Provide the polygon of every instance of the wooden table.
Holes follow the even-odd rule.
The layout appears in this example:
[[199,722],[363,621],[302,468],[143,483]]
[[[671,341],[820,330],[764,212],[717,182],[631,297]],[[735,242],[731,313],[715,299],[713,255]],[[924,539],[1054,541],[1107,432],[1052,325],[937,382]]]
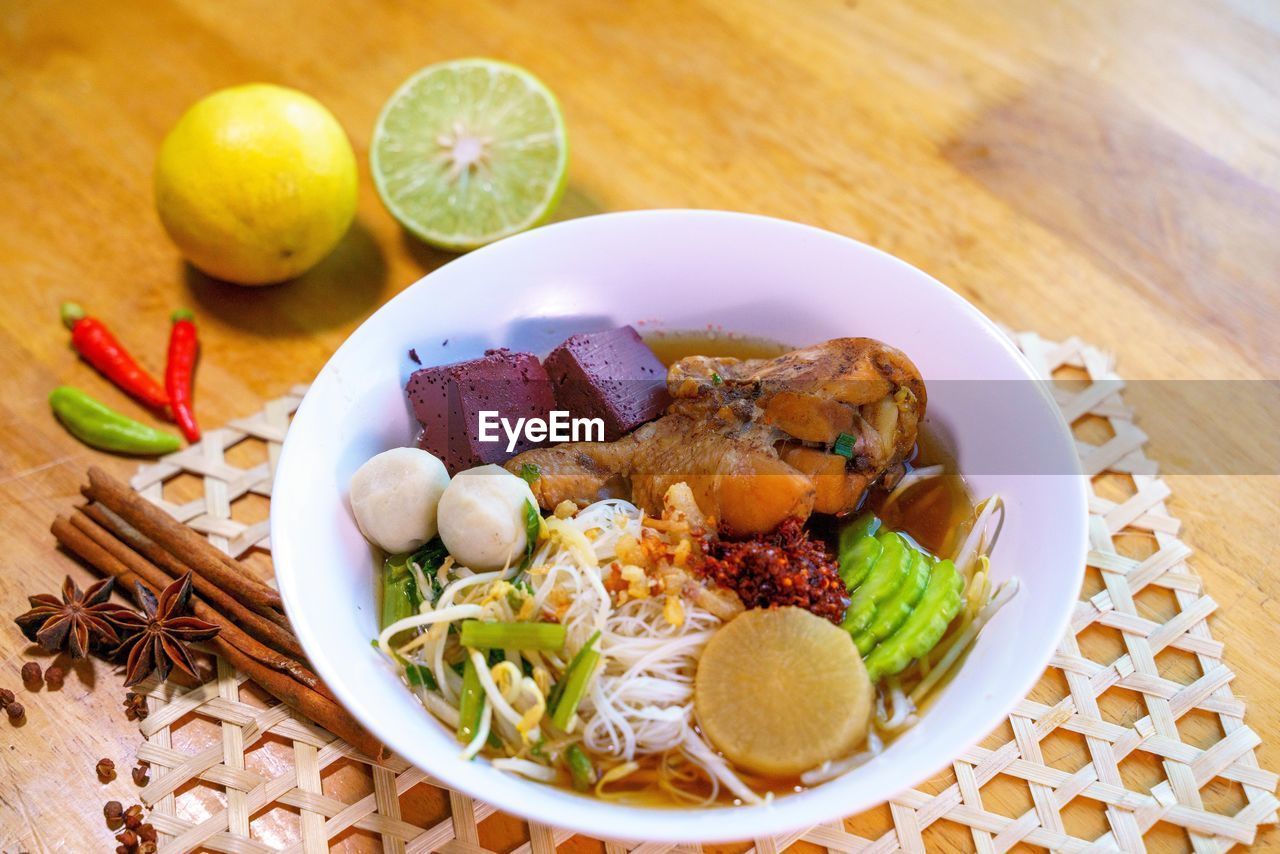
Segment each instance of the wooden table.
[[[311,377],[353,327],[389,297],[450,258],[405,236],[377,199],[365,165],[372,124],[384,99],[414,69],[442,58],[486,54],[519,63],[542,77],[562,100],[573,144],[570,185],[560,217],[631,208],[690,206],[747,210],[812,223],[874,244],[930,272],[1005,324],[1059,338],[1077,334],[1114,351],[1128,378],[1262,378],[1280,375],[1280,39],[1280,6],[1247,0],[1069,3],[853,0],[798,3],[660,0],[644,4],[510,0],[465,3],[27,2],[0,7],[0,296],[0,424],[0,554],[0,684],[18,688],[18,669],[34,653],[10,623],[29,593],[54,590],[64,573],[89,575],[53,548],[48,522],[72,501],[86,466],[96,461],[128,475],[134,464],[88,451],[54,424],[44,399],[54,385],[70,381],[129,411],[131,405],[75,357],[57,320],[58,301],[74,297],[127,335],[152,369],[159,369],[169,312],[182,304],[196,309],[205,342],[198,401],[205,424],[218,424]],[[151,199],[151,169],[158,142],[186,105],[215,88],[259,79],[299,87],[331,107],[359,153],[362,185],[357,221],[334,255],[298,282],[258,290],[217,283],[186,267],[158,224]],[[0,724],[0,849],[73,850],[114,846],[98,812],[104,800],[134,796],[127,769],[139,736],[122,714],[118,674],[100,663],[75,670],[61,692],[27,696],[27,725]],[[1262,765],[1280,768],[1280,681],[1275,678],[1279,586],[1275,537],[1280,485],[1275,477],[1173,477],[1173,511],[1184,520],[1209,592],[1222,606],[1213,621],[1262,744]],[[117,782],[101,786],[92,767],[105,754],[123,767]]]

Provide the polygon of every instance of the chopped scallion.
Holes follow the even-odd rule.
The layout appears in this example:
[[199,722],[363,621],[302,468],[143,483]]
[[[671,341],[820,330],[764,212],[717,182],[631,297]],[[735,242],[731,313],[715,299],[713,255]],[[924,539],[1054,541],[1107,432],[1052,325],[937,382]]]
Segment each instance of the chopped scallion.
[[523,463],[519,472],[519,476],[527,483],[531,485],[540,478],[540,469],[536,464],[528,463]]
[[856,441],[856,437],[847,433],[841,432],[837,437],[833,446],[833,453],[848,459],[852,459]]
[[465,647],[476,649],[504,649],[557,651],[563,648],[566,637],[566,629],[562,624],[542,622],[484,622],[476,620],[465,620],[461,627],[460,642]]

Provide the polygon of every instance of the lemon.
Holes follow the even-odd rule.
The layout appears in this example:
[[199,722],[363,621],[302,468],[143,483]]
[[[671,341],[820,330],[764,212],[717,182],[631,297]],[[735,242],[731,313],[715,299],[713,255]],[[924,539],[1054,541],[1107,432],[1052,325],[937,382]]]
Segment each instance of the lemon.
[[490,59],[461,59],[425,67],[405,82],[384,107],[375,126],[370,155],[374,182],[386,206],[405,228],[433,246],[456,251],[472,249],[542,223],[550,217],[566,188],[568,147],[563,117],[553,93],[526,70]]
[[327,256],[348,229],[356,208],[357,176],[355,156],[347,136],[333,115],[315,99],[298,91],[269,84],[251,84],[219,90],[197,102],[179,120],[162,142],[155,169],[155,203],[163,226],[185,257],[196,267],[214,277],[245,285],[269,284],[296,277]]

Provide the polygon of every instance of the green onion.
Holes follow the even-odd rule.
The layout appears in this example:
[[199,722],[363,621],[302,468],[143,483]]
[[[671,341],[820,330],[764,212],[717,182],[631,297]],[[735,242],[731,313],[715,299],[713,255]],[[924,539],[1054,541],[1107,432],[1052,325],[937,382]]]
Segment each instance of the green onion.
[[558,651],[563,648],[566,637],[566,628],[561,624],[545,622],[483,622],[476,620],[467,620],[462,623],[460,641],[464,647],[476,649],[504,649]]
[[711,377],[711,381],[714,386],[719,386],[723,385],[724,381],[720,374],[717,372],[712,372]]
[[459,721],[457,733],[459,740],[468,745],[474,738],[479,729],[485,696],[484,690],[480,682],[477,669],[469,654],[464,662],[462,687],[459,705]]
[[531,485],[540,478],[540,469],[536,464],[528,463],[523,463],[520,469],[518,476]]
[[601,656],[594,646],[600,635],[598,630],[579,651],[571,661],[562,678],[553,689],[553,700],[548,704],[552,708],[551,721],[562,730],[566,730],[587,690],[589,681],[597,666]]
[[833,453],[848,459],[852,459],[856,441],[856,437],[847,433],[841,432],[838,435],[833,446]]
[[566,761],[574,789],[580,792],[588,792],[598,779],[596,769],[590,759],[576,742],[566,749]]

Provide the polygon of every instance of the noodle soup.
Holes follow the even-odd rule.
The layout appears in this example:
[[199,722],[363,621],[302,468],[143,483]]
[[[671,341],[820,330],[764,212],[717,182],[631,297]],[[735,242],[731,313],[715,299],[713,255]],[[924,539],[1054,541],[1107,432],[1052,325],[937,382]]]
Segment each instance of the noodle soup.
[[[439,448],[402,449],[395,460],[374,457],[353,482],[351,503],[369,539],[400,537],[380,572],[382,631],[376,643],[429,713],[458,735],[460,755],[524,777],[631,804],[679,806],[759,803],[846,774],[912,725],[1016,586],[994,590],[986,568],[1002,505],[996,496],[975,505],[952,462],[931,440],[924,422],[925,384],[904,354],[871,339],[839,339],[802,349],[720,333],[656,334],[642,342],[633,332],[564,345],[545,359],[552,392],[628,424],[613,441],[530,448],[498,464],[462,467]],[[632,383],[591,383],[594,356],[637,360]],[[488,376],[503,358],[525,371],[533,356],[485,356]],[[635,399],[666,391],[642,416]],[[664,372],[666,381],[642,387],[640,377]],[[465,364],[451,367],[457,382],[467,383]]]

